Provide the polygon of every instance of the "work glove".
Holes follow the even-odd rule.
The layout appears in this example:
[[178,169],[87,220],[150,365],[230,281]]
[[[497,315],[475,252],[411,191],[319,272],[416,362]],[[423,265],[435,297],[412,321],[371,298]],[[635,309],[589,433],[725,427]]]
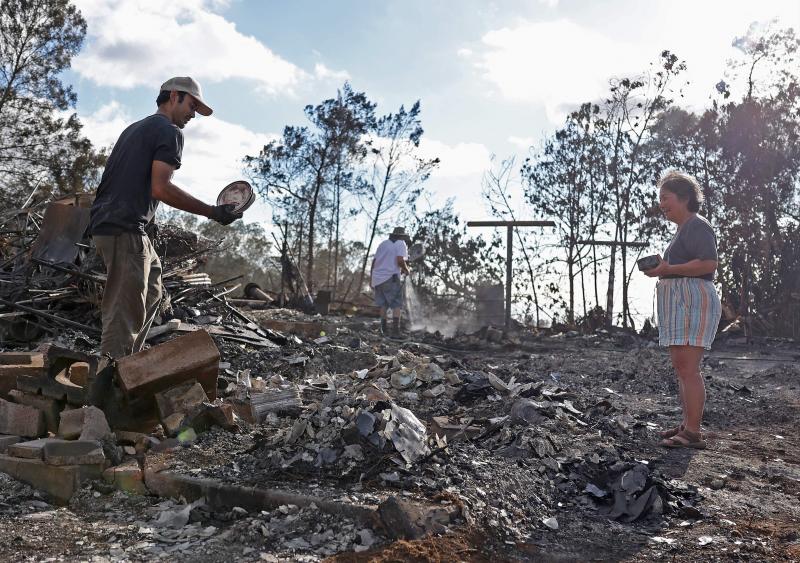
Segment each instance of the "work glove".
[[212,206],[210,217],[213,220],[223,225],[228,225],[234,221],[241,218],[244,215],[240,212],[234,212],[235,206],[234,204],[226,204],[222,205]]

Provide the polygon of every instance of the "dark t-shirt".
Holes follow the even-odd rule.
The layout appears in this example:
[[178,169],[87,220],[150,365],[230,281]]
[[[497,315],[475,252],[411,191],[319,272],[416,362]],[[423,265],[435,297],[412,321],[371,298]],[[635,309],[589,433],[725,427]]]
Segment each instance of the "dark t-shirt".
[[[716,237],[712,227],[706,219],[700,215],[696,215],[681,226],[664,253],[664,260],[672,265],[683,264],[695,259],[704,260],[718,260]],[[713,281],[714,273],[697,276],[702,279]],[[667,278],[684,277],[686,276],[663,276]]]
[[183,133],[163,114],[155,114],[128,126],[120,136],[109,157],[91,209],[89,233],[93,235],[115,235],[123,232],[144,233],[144,228],[152,219],[159,203],[151,196],[152,164],[154,160],[166,162],[176,168],[180,168],[183,145]]

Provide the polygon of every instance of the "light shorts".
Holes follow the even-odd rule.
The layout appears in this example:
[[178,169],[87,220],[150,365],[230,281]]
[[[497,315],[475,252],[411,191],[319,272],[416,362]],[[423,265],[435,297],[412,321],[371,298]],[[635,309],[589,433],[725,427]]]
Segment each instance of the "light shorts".
[[378,285],[374,289],[374,298],[377,306],[384,308],[397,309],[403,307],[403,287],[399,277],[395,275],[388,280]]
[[721,304],[712,281],[700,278],[678,278],[660,279],[657,284],[657,302],[659,341],[660,346],[687,345],[710,349],[715,337],[721,315]]

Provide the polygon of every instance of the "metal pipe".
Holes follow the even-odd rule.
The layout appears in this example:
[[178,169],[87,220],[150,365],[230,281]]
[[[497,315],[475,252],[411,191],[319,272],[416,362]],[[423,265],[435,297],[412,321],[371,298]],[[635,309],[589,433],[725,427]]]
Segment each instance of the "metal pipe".
[[79,329],[91,334],[100,335],[101,331],[92,327],[66,319],[57,316],[46,312],[22,305],[0,298],[0,304],[5,305],[9,307],[16,308],[22,311],[35,315]]

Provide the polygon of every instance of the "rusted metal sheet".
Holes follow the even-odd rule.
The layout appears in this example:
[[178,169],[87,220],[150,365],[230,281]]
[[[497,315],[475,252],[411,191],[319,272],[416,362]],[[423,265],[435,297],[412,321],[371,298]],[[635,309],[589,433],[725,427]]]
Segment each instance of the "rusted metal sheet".
[[80,242],[88,226],[90,217],[89,209],[72,205],[64,205],[63,203],[51,202],[46,209],[41,230],[32,247],[32,258],[58,264],[73,263],[77,257],[79,249],[75,244]]

